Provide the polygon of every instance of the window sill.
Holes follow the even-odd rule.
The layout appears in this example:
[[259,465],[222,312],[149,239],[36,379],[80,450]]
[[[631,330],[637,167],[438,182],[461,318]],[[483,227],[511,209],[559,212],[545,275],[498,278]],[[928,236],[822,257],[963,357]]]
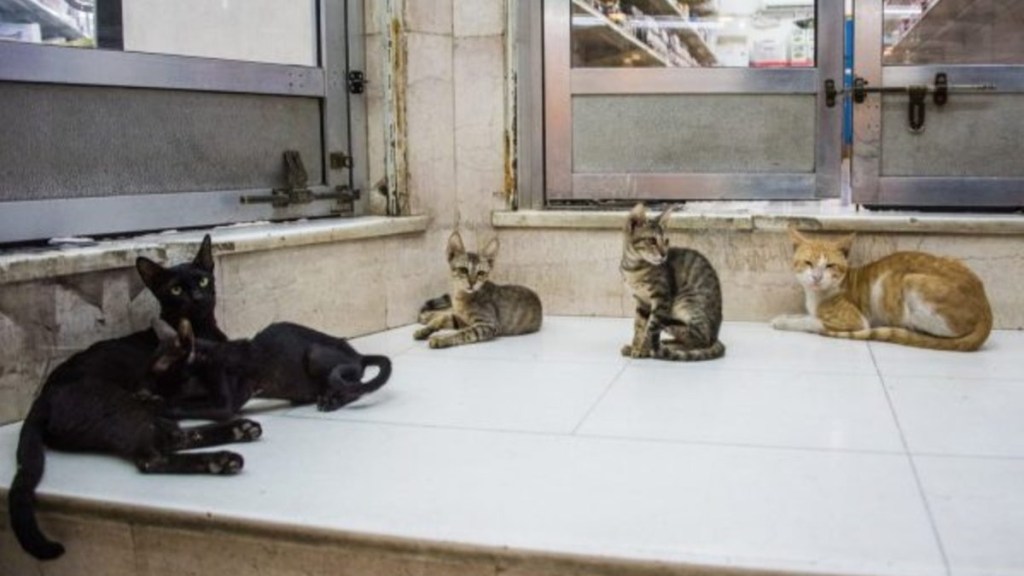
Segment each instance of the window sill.
[[206,232],[211,234],[215,255],[244,253],[319,244],[379,238],[427,231],[427,216],[405,217],[370,217],[314,220],[278,223],[262,223],[231,225],[207,230],[173,231],[115,240],[92,242],[85,245],[69,245],[40,248],[20,248],[7,251],[0,250],[0,285],[112,269],[133,267],[137,256],[146,256],[161,262],[188,259]]
[[[987,214],[934,214],[915,212],[874,212],[822,202],[818,203],[790,203],[779,205],[772,203],[743,203],[725,207],[719,203],[711,203],[707,206],[688,207],[672,215],[669,225],[671,230],[722,230],[782,232],[792,225],[802,230],[835,232],[902,233],[964,235],[1024,235],[1024,215],[1016,214],[991,215]],[[493,211],[492,225],[499,229],[533,228],[546,229],[621,229],[625,220],[625,210],[580,211],[568,210],[521,210],[517,211]]]

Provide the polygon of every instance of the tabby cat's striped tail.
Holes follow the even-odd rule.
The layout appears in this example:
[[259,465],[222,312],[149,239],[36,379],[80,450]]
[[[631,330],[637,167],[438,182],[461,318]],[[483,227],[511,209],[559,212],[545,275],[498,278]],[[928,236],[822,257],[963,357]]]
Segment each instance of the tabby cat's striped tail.
[[712,345],[706,348],[692,349],[684,349],[670,343],[662,343],[657,353],[657,357],[661,359],[675,361],[700,361],[711,360],[723,357],[725,354],[725,345],[720,341],[716,340]]
[[974,330],[960,337],[941,337],[914,331],[899,327],[879,327],[856,331],[843,332],[823,331],[822,334],[831,337],[858,340],[869,340],[887,342],[922,348],[951,351],[975,351],[981,347],[991,332],[992,324],[992,316],[987,316],[976,324]]

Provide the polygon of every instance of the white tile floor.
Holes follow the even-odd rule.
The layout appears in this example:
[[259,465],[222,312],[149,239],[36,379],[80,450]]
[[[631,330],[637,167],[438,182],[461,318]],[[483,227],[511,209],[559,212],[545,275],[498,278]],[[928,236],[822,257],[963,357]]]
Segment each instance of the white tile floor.
[[[437,540],[643,559],[849,574],[952,575],[1024,574],[1024,370],[1020,367],[1024,333],[996,332],[984,350],[974,354],[942,353],[776,332],[759,324],[727,324],[722,333],[729,352],[723,361],[689,364],[626,360],[616,355],[632,329],[629,319],[548,318],[540,334],[440,351],[411,340],[412,326],[356,340],[361,351],[392,354],[395,366],[391,383],[373,398],[324,415],[308,407],[259,413],[266,437],[239,449],[246,457],[246,471],[236,478],[142,477],[129,464],[103,457],[50,453],[42,492],[218,515]],[[0,486],[11,479],[18,425],[0,428]]]

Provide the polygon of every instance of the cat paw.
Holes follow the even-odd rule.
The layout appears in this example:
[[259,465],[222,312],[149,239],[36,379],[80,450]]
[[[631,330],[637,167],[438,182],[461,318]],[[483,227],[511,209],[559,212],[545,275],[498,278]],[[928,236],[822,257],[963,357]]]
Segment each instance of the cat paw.
[[414,340],[424,340],[428,338],[433,332],[430,328],[421,328],[417,330],[414,334]]
[[438,349],[450,347],[451,345],[447,340],[441,337],[434,337],[429,339],[428,344],[430,348],[434,349]]
[[262,435],[262,428],[259,423],[251,420],[243,419],[234,422],[231,431],[236,442],[251,441],[259,439]]
[[632,346],[629,344],[625,344],[627,345],[623,345],[620,351],[621,355],[625,357],[631,357],[632,351]]
[[227,451],[221,451],[210,454],[206,462],[207,473],[221,475],[230,475],[237,474],[244,467],[244,461],[241,455]]
[[321,395],[317,399],[317,409],[321,412],[329,412],[337,410],[359,399],[362,395],[347,393],[330,393]]

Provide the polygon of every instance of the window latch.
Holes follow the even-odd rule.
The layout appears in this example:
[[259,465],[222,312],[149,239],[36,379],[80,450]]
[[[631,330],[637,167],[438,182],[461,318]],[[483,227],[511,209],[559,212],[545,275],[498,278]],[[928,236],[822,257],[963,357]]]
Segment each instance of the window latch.
[[315,192],[308,187],[308,176],[299,151],[289,150],[283,153],[284,159],[287,187],[272,189],[270,194],[262,195],[242,195],[239,200],[243,204],[270,204],[275,208],[285,208],[291,206],[308,204],[314,201],[331,200],[337,202],[331,212],[336,215],[354,215],[354,203],[360,196],[359,190],[351,190],[347,185],[336,186],[332,192]]

